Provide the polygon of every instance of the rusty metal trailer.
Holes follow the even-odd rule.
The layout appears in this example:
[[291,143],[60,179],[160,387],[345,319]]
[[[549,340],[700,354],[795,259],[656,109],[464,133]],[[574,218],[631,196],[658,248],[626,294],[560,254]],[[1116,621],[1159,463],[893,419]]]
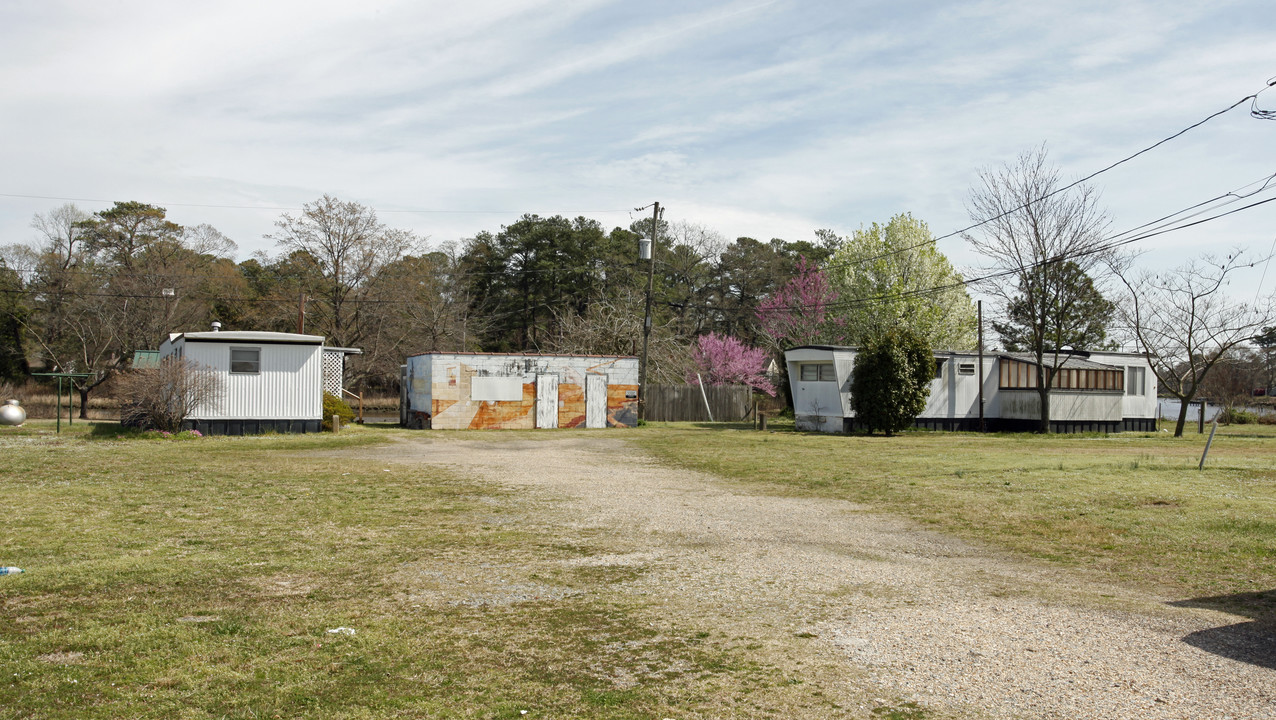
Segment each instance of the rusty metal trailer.
[[442,429],[500,429],[633,427],[637,424],[638,358],[623,356],[460,353],[428,353],[410,356],[402,369],[403,391],[401,421],[407,427]]

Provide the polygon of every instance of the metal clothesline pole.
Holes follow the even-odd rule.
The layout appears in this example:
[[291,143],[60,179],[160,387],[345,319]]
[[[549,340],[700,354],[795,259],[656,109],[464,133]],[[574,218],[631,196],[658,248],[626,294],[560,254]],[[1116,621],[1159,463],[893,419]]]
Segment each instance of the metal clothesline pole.
[[70,383],[67,389],[69,415],[68,416],[68,426],[72,426],[72,415],[74,411],[74,401],[73,397],[74,387],[73,381],[77,378],[85,378],[92,377],[94,373],[77,373],[56,372],[52,373],[32,373],[32,376],[39,376],[57,378],[56,422],[55,426],[57,434],[60,434],[63,386],[64,379]]

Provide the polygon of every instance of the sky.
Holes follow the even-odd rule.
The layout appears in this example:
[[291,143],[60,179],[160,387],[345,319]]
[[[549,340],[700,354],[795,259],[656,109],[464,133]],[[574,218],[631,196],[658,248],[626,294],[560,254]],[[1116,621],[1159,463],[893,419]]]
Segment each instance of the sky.
[[[181,225],[211,223],[239,245],[239,258],[275,249],[267,235],[278,218],[325,194],[369,205],[389,225],[413,230],[436,245],[499,229],[525,213],[593,217],[609,229],[638,219],[635,208],[660,200],[669,220],[701,224],[729,238],[812,240],[818,227],[842,233],[908,211],[941,236],[968,226],[967,199],[980,174],[1044,144],[1063,179],[1077,179],[1151,145],[1264,88],[1276,72],[1276,42],[1269,1],[916,2],[519,0],[474,2],[165,2],[17,0],[0,5],[0,168],[0,245],[34,240],[31,219],[70,200],[90,213],[127,199],[160,205]],[[1093,180],[1118,232],[1276,174],[1276,122],[1253,119],[1247,103]],[[1240,248],[1264,258],[1276,242],[1276,202],[1134,245],[1149,267],[1172,267],[1200,254]],[[1240,291],[1276,288],[1276,269],[1260,265],[1241,279]],[[959,268],[981,262],[959,236],[938,243]],[[1259,96],[1259,107],[1276,111],[1275,88]]]

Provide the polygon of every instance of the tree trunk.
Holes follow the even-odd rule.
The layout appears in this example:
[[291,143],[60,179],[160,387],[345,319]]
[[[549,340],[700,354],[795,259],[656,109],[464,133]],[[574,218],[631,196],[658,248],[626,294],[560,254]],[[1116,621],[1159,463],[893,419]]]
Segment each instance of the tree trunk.
[[1051,432],[1050,421],[1050,396],[1049,387],[1039,386],[1038,391],[1040,399],[1040,406],[1041,412],[1038,433],[1043,434],[1048,434]]
[[1175,431],[1174,437],[1178,438],[1183,436],[1187,414],[1191,397],[1179,397],[1181,405]]
[[89,419],[88,412],[88,402],[90,390],[91,388],[86,387],[84,388],[79,388],[78,390],[80,397],[80,409],[79,418],[85,420]]

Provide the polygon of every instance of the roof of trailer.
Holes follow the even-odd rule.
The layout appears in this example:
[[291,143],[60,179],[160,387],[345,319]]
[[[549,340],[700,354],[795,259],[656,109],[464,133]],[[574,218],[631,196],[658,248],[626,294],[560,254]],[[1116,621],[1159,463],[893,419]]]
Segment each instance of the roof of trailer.
[[[1073,369],[1100,369],[1104,370],[1119,369],[1119,366],[1102,363],[1088,359],[1089,351],[1068,351],[1060,353],[1058,366]],[[984,357],[1000,357],[1036,365],[1036,357],[1031,353],[1000,351],[989,351],[984,353]],[[804,345],[788,348],[785,352],[797,350],[848,351],[858,352],[859,348],[855,346],[821,345]],[[937,350],[932,353],[935,357],[960,357],[977,358],[979,353]],[[1055,358],[1052,350],[1044,356],[1043,363],[1049,367],[1055,367]],[[1122,353],[1102,351],[1095,351],[1113,355],[1127,355],[1133,357],[1143,357],[1135,353]]]
[[614,355],[577,354],[537,353],[508,353],[486,352],[445,352],[435,351],[410,355],[407,357],[440,356],[466,356],[530,358],[590,358],[613,359],[629,359],[638,360],[637,356]]
[[179,333],[170,335],[170,340],[184,339],[188,342],[212,342],[241,343],[245,342],[269,344],[293,344],[322,345],[325,339],[323,336],[289,333],[258,331],[206,331],[190,333]]

